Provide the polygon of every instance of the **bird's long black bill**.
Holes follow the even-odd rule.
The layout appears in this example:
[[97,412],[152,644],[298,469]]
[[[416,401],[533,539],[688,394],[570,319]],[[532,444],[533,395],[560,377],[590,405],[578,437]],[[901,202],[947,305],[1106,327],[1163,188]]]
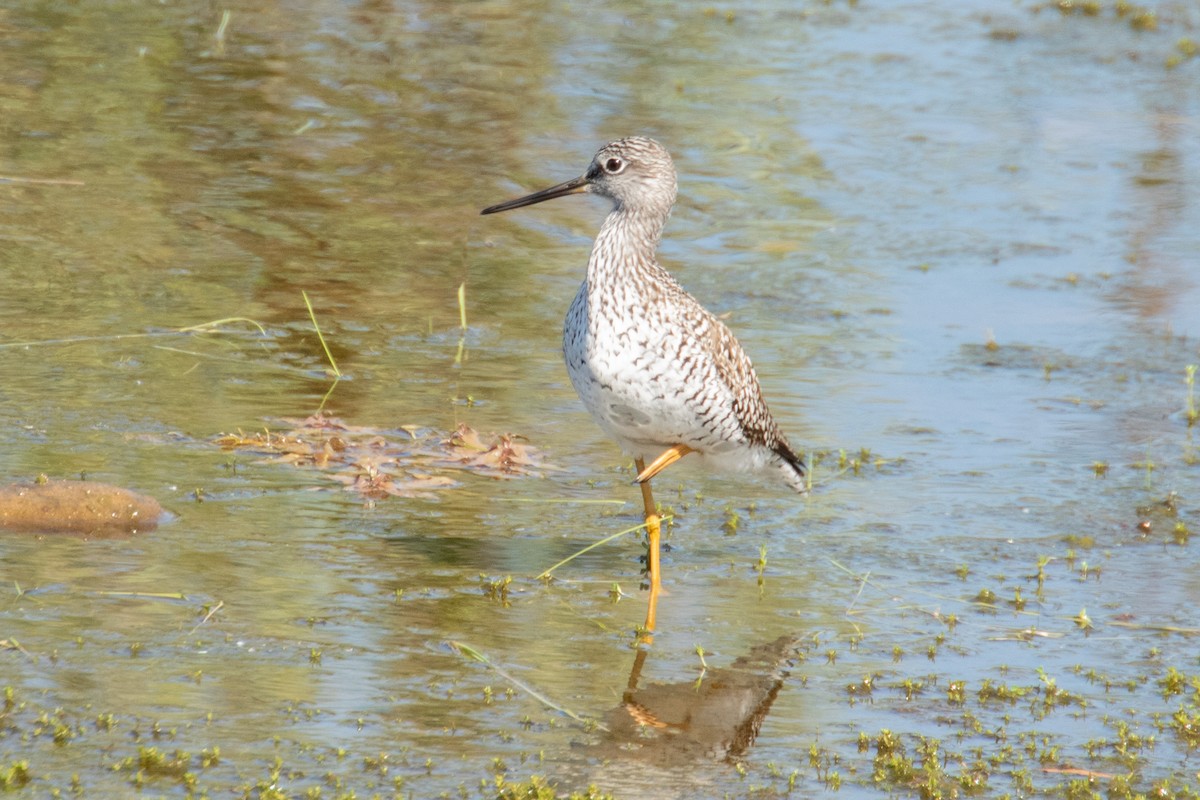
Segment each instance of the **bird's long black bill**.
[[582,176],[526,196],[487,207],[480,212],[484,215],[497,213],[539,203],[548,200],[568,195],[586,191],[588,184],[587,176]]

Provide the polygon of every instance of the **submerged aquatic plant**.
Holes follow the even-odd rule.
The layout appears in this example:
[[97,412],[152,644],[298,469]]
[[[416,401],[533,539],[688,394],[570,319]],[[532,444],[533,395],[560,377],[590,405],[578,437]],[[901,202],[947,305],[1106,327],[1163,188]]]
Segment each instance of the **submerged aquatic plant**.
[[1186,374],[1185,381],[1187,386],[1186,409],[1186,417],[1188,426],[1192,428],[1200,418],[1200,411],[1197,407],[1195,393],[1196,373],[1200,365],[1193,364],[1186,367]]

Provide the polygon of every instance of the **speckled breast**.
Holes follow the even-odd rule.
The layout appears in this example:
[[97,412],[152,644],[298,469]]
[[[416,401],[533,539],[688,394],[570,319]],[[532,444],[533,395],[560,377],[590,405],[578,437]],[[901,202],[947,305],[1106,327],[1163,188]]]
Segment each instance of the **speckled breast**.
[[629,454],[652,459],[670,445],[683,443],[702,453],[717,455],[735,448],[745,441],[727,388],[718,380],[711,360],[705,358],[695,338],[683,334],[697,332],[658,320],[653,307],[619,295],[589,296],[586,281],[570,306],[564,325],[563,351],[570,379],[583,403],[600,426]]

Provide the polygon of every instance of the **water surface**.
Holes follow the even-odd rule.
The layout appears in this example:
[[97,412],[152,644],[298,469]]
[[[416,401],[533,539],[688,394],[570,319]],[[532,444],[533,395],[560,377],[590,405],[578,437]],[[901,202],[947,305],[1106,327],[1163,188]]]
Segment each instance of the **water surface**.
[[[87,796],[122,796],[140,784],[154,796],[494,796],[496,781],[545,776],[565,791],[594,783],[620,797],[1033,795],[1197,787],[1196,611],[1197,442],[1186,415],[1186,366],[1198,363],[1200,60],[1179,57],[1200,20],[1187,4],[1158,3],[1155,28],[1115,14],[1065,14],[1033,3],[764,3],[646,9],[638,4],[270,3],[223,12],[209,3],[145,4],[47,1],[1,10],[0,312],[4,478],[88,476],[152,494],[179,517],[154,533],[125,539],[0,536],[0,676],[15,698],[0,716],[0,774],[27,760],[30,797],[79,785]],[[658,497],[674,513],[657,636],[640,661],[632,642],[644,609],[634,537],[588,552],[544,583],[534,576],[584,545],[639,522],[627,461],[585,415],[564,375],[558,333],[604,207],[583,197],[481,219],[482,206],[578,175],[599,144],[634,132],[658,137],[675,155],[682,194],[663,243],[662,261],[741,337],[782,427],[817,462],[815,492],[801,499],[764,479],[710,475],[685,461],[658,480]],[[537,476],[509,478],[445,467],[452,489],[368,502],[316,470],[215,446],[218,433],[281,428],[323,406],[332,415],[395,440],[442,438],[459,425],[525,437],[545,461]],[[754,743],[673,748],[604,731],[635,666],[653,701],[719,678],[745,691],[711,698],[694,716],[756,718]],[[344,378],[335,387],[300,293],[307,292]],[[795,639],[788,660],[749,657],[782,636]],[[206,333],[172,331],[225,318],[243,318]],[[745,683],[719,672],[744,656]],[[491,659],[488,667],[447,643],[460,642]],[[465,283],[467,330],[461,332],[457,290]]]

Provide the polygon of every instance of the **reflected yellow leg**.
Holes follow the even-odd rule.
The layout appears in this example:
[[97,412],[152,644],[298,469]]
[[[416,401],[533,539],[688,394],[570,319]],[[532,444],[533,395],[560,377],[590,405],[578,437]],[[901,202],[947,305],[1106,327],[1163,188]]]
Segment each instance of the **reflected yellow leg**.
[[[661,528],[661,519],[657,512],[652,494],[649,480],[645,480],[640,483],[643,498],[646,524],[648,536],[648,553],[647,564],[650,580],[650,594],[644,630],[648,633],[653,632],[656,622],[656,607],[661,588],[660,546]],[[634,461],[639,474],[645,471],[644,459],[638,458]]]

